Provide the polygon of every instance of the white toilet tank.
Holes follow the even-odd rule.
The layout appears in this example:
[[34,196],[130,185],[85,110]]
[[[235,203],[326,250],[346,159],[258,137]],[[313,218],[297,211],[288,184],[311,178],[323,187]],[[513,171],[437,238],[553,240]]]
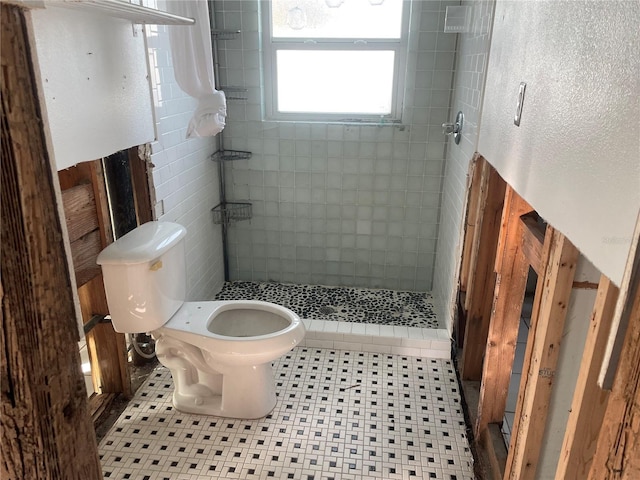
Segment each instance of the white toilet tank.
[[176,312],[184,302],[186,294],[186,271],[184,241],[186,230],[182,225],[166,222],[149,222],[138,227],[117,240],[102,251],[97,258],[97,263],[101,265],[103,274],[106,294],[114,329],[122,333],[137,333],[150,332],[164,325]]

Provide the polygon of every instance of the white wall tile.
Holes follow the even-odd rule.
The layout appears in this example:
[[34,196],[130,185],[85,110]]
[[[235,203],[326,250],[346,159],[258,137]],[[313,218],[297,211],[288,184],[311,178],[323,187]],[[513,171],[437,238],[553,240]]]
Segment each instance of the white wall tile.
[[151,76],[156,120],[159,137],[152,145],[152,161],[155,166],[153,177],[157,204],[162,206],[158,220],[178,222],[187,228],[187,295],[190,300],[211,300],[221,287],[224,279],[222,260],[222,247],[220,226],[214,225],[211,210],[219,201],[219,184],[217,166],[209,158],[216,149],[216,138],[186,140],[186,128],[197,102],[182,92],[175,81],[168,45],[168,35],[165,28],[147,26],[148,49],[151,71],[160,73]]
[[461,5],[470,7],[473,13],[471,32],[458,34],[458,49],[452,111],[452,117],[459,110],[463,111],[465,118],[462,140],[458,146],[449,139],[443,182],[439,230],[435,264],[433,293],[438,315],[451,330],[452,327],[454,298],[458,277],[459,263],[462,245],[461,235],[464,212],[468,166],[476,150],[479,118],[481,114],[480,101],[483,91],[485,72],[490,42],[490,26],[496,0],[464,0]]
[[[279,172],[295,178],[295,184],[281,182],[277,207],[254,212],[254,219],[232,225],[230,229],[242,232],[230,244],[230,255],[237,258],[241,243],[250,249],[243,265],[235,260],[231,271],[231,279],[254,280],[265,275],[271,280],[301,282],[312,277],[316,283],[417,290],[431,289],[436,253],[429,243],[420,242],[423,230],[415,225],[428,224],[429,239],[433,240],[438,229],[438,213],[446,144],[440,126],[447,118],[453,67],[455,35],[441,33],[440,25],[445,13],[445,1],[413,2],[416,9],[408,62],[411,69],[407,76],[407,106],[402,125],[367,126],[306,123],[263,122],[259,95],[230,106],[228,122],[232,127],[234,147],[236,140],[255,149],[253,160],[229,164],[226,186],[228,199],[246,198],[248,179],[235,176],[238,171],[268,172],[276,168],[276,158],[268,159],[263,154],[277,156]],[[257,72],[259,60],[255,12],[248,18],[244,8],[257,12],[257,0],[240,2],[215,2],[217,28],[243,28],[239,40],[220,42],[227,64],[221,61],[221,77],[225,78],[242,73],[246,83],[249,72]],[[265,262],[247,231],[258,230],[269,246],[266,231],[274,229],[281,233],[279,249],[281,263],[300,264],[286,271],[276,261]],[[310,236],[289,235],[294,231],[316,232],[325,225],[325,237],[316,237],[314,248],[326,248],[328,259],[340,264],[331,265],[320,262],[304,264],[298,254],[308,251],[294,247],[310,247]],[[405,267],[422,255],[423,267],[402,268],[404,245],[411,246],[412,255],[404,257]],[[250,189],[252,201],[265,200],[266,190]],[[260,128],[239,128],[237,135],[232,125],[239,122],[260,125]],[[309,205],[301,208],[288,208],[285,203]],[[312,175],[326,172],[321,181]],[[266,273],[257,268],[258,264],[266,266]],[[266,130],[270,132],[272,141],[267,142]],[[311,271],[304,271],[300,265],[308,265]],[[300,221],[300,215],[307,215],[306,222]],[[379,268],[372,268],[375,256]],[[421,245],[429,249],[420,252]],[[275,247],[264,251],[276,252]],[[432,190],[434,195],[423,195]],[[428,214],[419,213],[428,208]],[[429,14],[420,13],[427,8]]]

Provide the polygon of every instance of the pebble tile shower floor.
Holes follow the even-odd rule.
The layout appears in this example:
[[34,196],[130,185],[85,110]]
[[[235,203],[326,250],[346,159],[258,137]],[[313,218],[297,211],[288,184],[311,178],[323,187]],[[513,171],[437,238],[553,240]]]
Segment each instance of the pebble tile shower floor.
[[431,328],[438,328],[438,321],[434,309],[431,293],[419,292],[313,285],[306,285],[236,281],[225,283],[221,292],[216,296],[216,300],[231,300],[248,299],[272,302],[286,307],[297,313],[301,318],[334,321]]
[[227,419],[187,414],[176,411],[171,405],[172,381],[168,369],[160,368],[152,373],[100,444],[104,478],[111,479],[163,479],[194,480],[206,478],[231,479],[297,479],[301,480],[420,479],[473,480],[473,461],[467,440],[458,384],[452,362],[445,360],[362,352],[342,351],[298,347],[274,363],[278,402],[272,413],[264,419],[252,420]]

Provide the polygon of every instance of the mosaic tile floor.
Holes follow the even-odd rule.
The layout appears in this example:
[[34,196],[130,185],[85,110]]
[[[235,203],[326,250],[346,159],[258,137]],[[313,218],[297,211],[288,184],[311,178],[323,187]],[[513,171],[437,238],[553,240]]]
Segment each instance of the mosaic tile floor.
[[361,352],[339,351],[299,347],[274,363],[279,403],[270,415],[260,420],[240,420],[192,415],[175,411],[171,405],[172,381],[168,370],[161,368],[153,372],[101,443],[100,448],[104,477],[110,479],[162,479],[195,480],[204,478],[245,479],[355,480],[362,479],[428,479],[473,480],[473,461],[468,444],[455,371],[450,361],[444,360]]
[[440,328],[434,309],[431,293],[418,292],[307,285],[302,285],[237,281],[225,283],[221,292],[216,296],[216,300],[228,300],[249,299],[267,301],[287,307],[297,313],[301,318],[310,319],[430,328]]

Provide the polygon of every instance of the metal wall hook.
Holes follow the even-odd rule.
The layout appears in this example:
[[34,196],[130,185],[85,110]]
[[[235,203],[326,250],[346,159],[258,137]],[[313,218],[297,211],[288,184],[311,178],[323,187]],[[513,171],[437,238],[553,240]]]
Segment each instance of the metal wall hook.
[[454,142],[459,145],[464,121],[464,116],[462,111],[458,111],[457,115],[454,123],[443,123],[442,126],[443,130],[443,134],[448,135],[454,135]]

